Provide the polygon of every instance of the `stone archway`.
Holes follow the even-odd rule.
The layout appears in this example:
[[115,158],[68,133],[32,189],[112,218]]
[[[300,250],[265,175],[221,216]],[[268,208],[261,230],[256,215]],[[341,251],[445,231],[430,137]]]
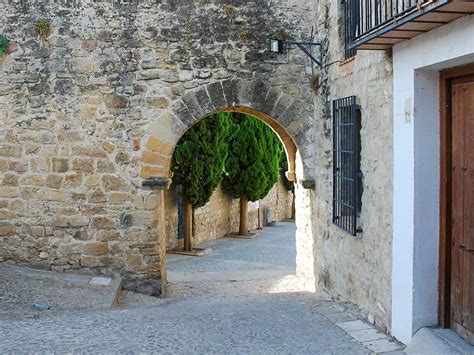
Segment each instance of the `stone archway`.
[[184,133],[193,125],[201,119],[215,112],[226,111],[236,111],[253,115],[271,126],[280,137],[286,148],[289,158],[290,173],[295,173],[296,153],[300,155],[303,166],[302,171],[298,179],[309,185],[314,178],[313,164],[314,148],[313,120],[310,112],[304,110],[305,104],[301,101],[281,91],[280,87],[271,87],[261,82],[237,80],[224,81],[212,83],[189,92],[173,103],[171,110],[160,112],[158,118],[149,125],[147,132],[147,139],[142,159],[141,177],[145,179],[159,176],[168,178],[171,159],[174,148]]
[[[305,109],[304,103],[298,98],[283,92],[280,87],[271,87],[262,82],[239,80],[228,80],[205,85],[187,93],[173,103],[171,109],[158,113],[158,118],[148,126],[146,142],[142,155],[141,177],[145,180],[144,185],[157,187],[158,191],[157,225],[162,227],[165,222],[164,190],[168,189],[171,181],[170,169],[173,151],[184,133],[201,119],[217,112],[237,112],[249,114],[268,124],[279,136],[287,153],[289,170],[287,174],[290,180],[297,182],[296,195],[296,203],[303,211],[297,217],[297,236],[302,235],[299,249],[297,244],[298,257],[304,261],[297,264],[306,281],[311,284],[309,288],[313,289],[314,270],[312,222],[312,205],[311,190],[314,186],[314,144],[313,121],[311,113]],[[166,237],[164,228],[158,228],[160,247],[162,293],[165,293],[166,277]]]

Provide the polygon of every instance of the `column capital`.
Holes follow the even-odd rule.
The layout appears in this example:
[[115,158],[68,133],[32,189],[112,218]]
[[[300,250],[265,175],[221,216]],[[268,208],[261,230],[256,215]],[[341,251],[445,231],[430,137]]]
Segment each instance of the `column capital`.
[[168,190],[170,186],[172,181],[170,178],[166,177],[153,177],[143,181],[142,184],[143,187],[148,187],[155,190]]

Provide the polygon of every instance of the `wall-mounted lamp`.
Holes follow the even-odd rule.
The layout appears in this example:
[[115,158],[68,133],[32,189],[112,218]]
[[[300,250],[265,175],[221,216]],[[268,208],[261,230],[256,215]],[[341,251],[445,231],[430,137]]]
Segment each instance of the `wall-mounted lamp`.
[[[273,53],[283,54],[289,47],[291,45],[296,45],[300,49],[315,63],[320,67],[322,67],[322,43],[301,42],[285,41],[277,39],[270,39],[268,45],[268,50]],[[317,45],[320,49],[320,58],[316,59],[313,54],[309,51],[307,47],[312,47]]]
[[270,39],[269,42],[269,51],[273,53],[283,54],[284,52],[284,43],[282,40],[274,39]]

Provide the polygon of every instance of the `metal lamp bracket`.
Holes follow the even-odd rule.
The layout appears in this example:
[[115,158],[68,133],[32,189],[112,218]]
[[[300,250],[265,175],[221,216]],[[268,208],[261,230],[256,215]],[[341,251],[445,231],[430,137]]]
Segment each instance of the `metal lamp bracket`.
[[[304,42],[296,42],[288,41],[283,43],[290,45],[295,45],[302,51],[315,63],[320,67],[322,68],[323,57],[322,50],[322,44],[320,43]],[[320,54],[319,59],[315,58],[315,57],[310,51],[307,47],[313,47],[316,46],[320,48]]]

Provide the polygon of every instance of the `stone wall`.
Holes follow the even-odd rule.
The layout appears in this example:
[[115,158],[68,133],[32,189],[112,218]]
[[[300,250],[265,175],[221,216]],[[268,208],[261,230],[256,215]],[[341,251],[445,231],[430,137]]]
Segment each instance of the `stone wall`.
[[[193,245],[195,245],[223,237],[233,232],[237,232],[239,227],[239,200],[231,198],[219,185],[208,203],[204,206],[194,211],[193,233]],[[270,207],[272,220],[277,221],[282,221],[292,217],[293,194],[287,190],[281,180],[272,189],[267,196],[260,203],[261,211],[260,222],[260,226],[264,226],[264,210]],[[179,246],[178,235],[178,217],[177,194],[174,185],[165,193],[167,248],[170,249]],[[249,212],[249,228],[253,230],[257,229],[259,225],[258,220],[258,212],[254,210]]]
[[[390,52],[380,51],[359,51],[354,58],[344,62],[343,15],[341,2],[327,0],[318,3],[318,32],[324,34],[322,38],[325,49],[325,63],[329,63],[323,70],[319,79],[320,86],[315,111],[316,123],[317,161],[316,192],[315,201],[316,215],[314,227],[317,283],[333,295],[357,304],[379,325],[384,328],[389,326],[391,316],[392,210],[393,140],[392,95],[392,61]],[[332,224],[333,189],[332,180],[332,100],[357,95],[357,103],[361,106],[362,120],[361,140],[362,148],[361,166],[364,177],[363,184],[362,210],[359,224],[363,231],[355,238]]]
[[[297,50],[282,57],[265,52],[268,38],[283,33],[290,38],[305,39],[312,25],[313,1],[236,1],[148,0],[140,1],[8,0],[0,2],[0,33],[6,34],[11,41],[8,54],[0,60],[0,261],[58,270],[106,274],[121,274],[129,281],[159,277],[160,258],[157,234],[156,192],[142,187],[143,180],[155,176],[168,176],[167,168],[174,146],[186,129],[199,119],[216,110],[250,108],[262,112],[261,118],[274,127],[294,157],[301,157],[299,179],[312,178],[314,165],[314,141],[312,113],[312,95],[307,76],[309,60]],[[35,24],[40,19],[45,19],[51,24],[51,33],[43,39],[36,33]],[[309,242],[312,237],[307,228],[311,214],[307,214],[299,230]],[[298,198],[305,199],[310,195],[302,190]]]
[[[335,295],[358,304],[382,326],[386,326],[390,318],[390,292],[392,197],[392,71],[390,54],[383,52],[359,53],[354,60],[343,63],[342,17],[340,1],[268,0],[240,1],[146,0],[142,1],[8,0],[0,3],[0,31],[11,39],[9,54],[0,61],[0,261],[54,269],[106,274],[121,273],[127,281],[159,277],[160,261],[155,192],[142,187],[142,180],[157,176],[169,177],[170,158],[175,145],[188,128],[211,112],[226,110],[255,113],[278,133],[289,153],[291,168],[300,182],[296,187],[297,271],[309,289],[325,288]],[[356,94],[362,109],[362,168],[364,175],[364,191],[361,221],[364,232],[355,239],[332,225],[332,100]],[[295,48],[283,56],[265,52],[268,37],[281,36],[296,40],[308,40],[313,25],[317,39],[324,43],[324,67],[311,69],[309,59]],[[35,31],[35,22],[43,17],[50,22],[52,31],[48,38],[40,38]],[[309,77],[313,70],[319,77],[316,93],[311,90]],[[315,190],[303,189],[315,182]]]

